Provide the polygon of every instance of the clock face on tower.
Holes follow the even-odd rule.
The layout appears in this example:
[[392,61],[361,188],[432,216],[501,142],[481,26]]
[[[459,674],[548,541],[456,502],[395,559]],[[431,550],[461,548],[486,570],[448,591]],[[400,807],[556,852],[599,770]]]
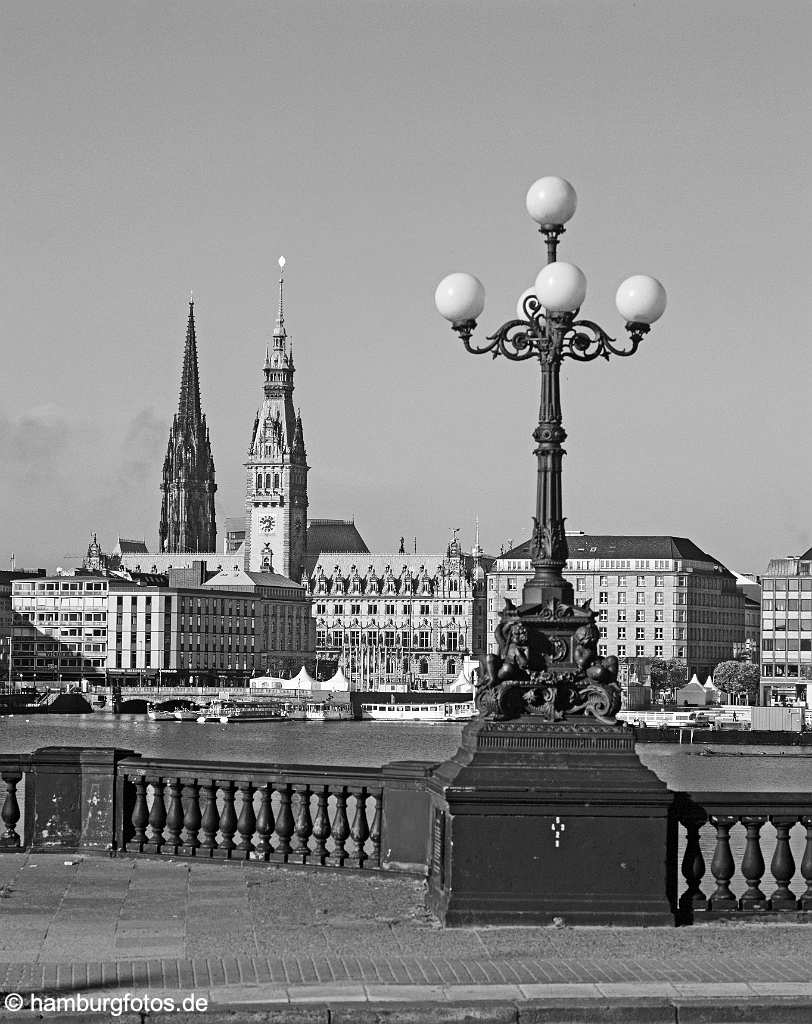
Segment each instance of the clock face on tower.
[[260,520],[260,526],[265,533],[273,533],[276,528],[276,520],[274,516],[269,515],[267,516],[263,516]]

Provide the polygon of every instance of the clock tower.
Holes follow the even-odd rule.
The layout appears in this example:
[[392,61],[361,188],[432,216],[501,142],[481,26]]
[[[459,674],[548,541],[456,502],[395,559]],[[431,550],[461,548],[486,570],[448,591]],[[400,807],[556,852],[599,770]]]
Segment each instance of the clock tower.
[[292,399],[294,370],[293,353],[285,328],[283,298],[285,260],[283,256],[279,261],[281,273],[279,281],[279,312],[273,333],[272,348],[267,348],[263,370],[263,401],[254,422],[246,466],[246,523],[245,566],[248,571],[272,571],[299,581],[305,565],[307,520],[307,467],[301,416],[295,413]]

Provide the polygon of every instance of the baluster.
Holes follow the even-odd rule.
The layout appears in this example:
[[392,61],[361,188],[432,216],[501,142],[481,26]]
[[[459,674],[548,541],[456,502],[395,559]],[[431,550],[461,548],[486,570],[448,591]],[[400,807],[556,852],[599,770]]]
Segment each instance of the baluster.
[[196,780],[190,780],[184,787],[187,803],[186,810],[183,821],[183,831],[181,839],[182,844],[178,853],[189,856],[195,856],[197,850],[201,845],[198,836],[202,820],[199,801],[200,793],[200,787]]
[[690,916],[697,912],[707,911],[707,899],[701,889],[701,884],[706,868],[700,845],[700,830],[708,818],[703,811],[687,811],[683,823],[686,829],[686,845],[681,867],[681,871],[687,883],[687,888],[679,899],[679,909]]
[[166,819],[166,840],[163,852],[177,854],[180,844],[180,835],[184,819],[184,814],[181,797],[181,787],[180,780],[176,778],[169,781],[169,791],[170,795],[169,806]]
[[298,805],[295,820],[295,841],[292,852],[295,856],[295,862],[306,863],[309,855],[309,839],[312,832],[312,822],[310,808],[311,791],[309,786],[294,786],[294,791],[298,796]]
[[291,852],[290,840],[294,833],[294,822],[291,807],[291,784],[280,783],[278,787],[280,805],[276,821],[276,834],[278,838],[278,842],[275,853],[286,862]]
[[219,825],[222,840],[214,853],[229,860],[235,847],[233,839],[237,825],[237,821],[235,809],[235,785],[233,781],[228,781],[221,784],[223,799],[223,808],[220,816]]
[[217,787],[213,781],[202,785],[202,790],[205,802],[201,821],[202,839],[200,846],[203,855],[211,857],[217,846],[216,836],[219,826],[219,816],[216,797]]
[[242,804],[237,826],[237,830],[239,834],[239,842],[236,849],[240,859],[248,860],[255,849],[253,839],[256,828],[256,819],[253,807],[254,788],[250,781],[245,780],[239,783],[239,787],[242,797]]
[[735,824],[737,820],[735,816],[711,816],[710,820],[716,830],[716,843],[711,865],[711,872],[718,886],[708,901],[709,910],[721,912],[731,912],[736,910],[736,899],[729,887],[729,883],[734,873],[735,867],[730,848],[729,835],[730,828]]
[[134,781],[136,795],[131,818],[131,822],[134,832],[131,844],[138,852],[142,852],[147,841],[146,828],[149,818],[149,810],[147,800],[147,783],[144,775],[138,775]]
[[154,776],[147,778],[153,788],[153,800],[149,815],[147,841],[144,846],[144,852],[156,854],[160,852],[164,841],[163,833],[166,822],[166,810],[164,800],[164,780],[159,776]]
[[741,820],[746,829],[746,844],[741,866],[741,872],[748,886],[740,901],[740,909],[750,911],[763,911],[767,909],[767,900],[759,885],[765,869],[765,865],[760,845],[760,829],[767,819],[763,814],[755,816],[743,816]]
[[370,838],[372,845],[370,859],[374,866],[379,867],[381,856],[381,841],[382,799],[383,794],[382,790],[378,790],[372,794],[375,804],[374,816],[370,828]]
[[256,851],[260,859],[267,861],[272,850],[270,838],[274,831],[275,824],[271,804],[271,788],[269,783],[259,787],[260,797],[260,805],[256,820],[256,830],[258,837],[258,841],[256,845]]
[[5,826],[5,830],[0,837],[0,849],[7,851],[20,849],[21,844],[20,837],[15,827],[20,819],[20,810],[16,795],[17,784],[22,780],[22,771],[4,771],[1,775],[7,789],[0,814],[0,818]]
[[350,834],[354,845],[354,850],[352,855],[349,859],[351,863],[359,868],[363,867],[364,862],[367,858],[365,846],[369,833],[366,804],[367,800],[367,787],[362,787],[356,795],[355,813]]
[[345,846],[350,833],[350,828],[347,813],[347,792],[346,787],[335,787],[336,806],[331,830],[331,834],[334,844],[333,852],[330,858],[330,862],[339,866],[343,865],[348,856]]
[[329,789],[324,785],[317,791],[317,809],[312,828],[312,835],[315,841],[313,850],[311,854],[311,860],[323,865],[326,861],[328,856],[326,842],[330,835],[330,826],[328,810]]
[[795,862],[791,851],[789,839],[790,830],[797,820],[797,816],[771,816],[771,820],[776,830],[776,845],[771,862],[770,870],[778,886],[770,897],[771,908],[776,911],[794,911],[797,905],[795,897],[789,887],[795,872]]
[[806,889],[799,901],[799,908],[805,910],[812,910],[812,816],[803,816],[800,821],[806,829],[806,840],[805,849],[800,868],[801,874],[806,884]]

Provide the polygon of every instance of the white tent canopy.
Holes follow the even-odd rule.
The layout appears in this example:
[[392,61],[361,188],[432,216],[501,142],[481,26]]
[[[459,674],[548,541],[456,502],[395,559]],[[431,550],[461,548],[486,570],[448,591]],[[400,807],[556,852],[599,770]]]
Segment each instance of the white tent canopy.
[[317,684],[320,688],[324,689],[340,691],[349,691],[351,688],[350,682],[344,673],[342,668],[339,666],[334,676],[330,679]]
[[448,688],[448,692],[470,694],[474,692],[474,685],[472,680],[461,668],[454,681]]

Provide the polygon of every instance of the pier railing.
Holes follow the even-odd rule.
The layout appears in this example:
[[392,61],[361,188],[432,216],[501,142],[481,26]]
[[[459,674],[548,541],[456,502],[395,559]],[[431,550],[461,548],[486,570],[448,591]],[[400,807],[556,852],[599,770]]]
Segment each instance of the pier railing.
[[[687,885],[679,900],[679,919],[684,923],[723,917],[743,919],[771,914],[807,921],[812,920],[812,793],[757,792],[753,793],[708,792],[696,794],[676,793],[675,814],[685,831],[681,871]],[[765,878],[765,847],[769,847],[769,878]],[[706,864],[703,846],[710,851],[710,863]],[[731,832],[736,829],[738,842],[733,842]]]
[[[0,853],[76,851],[142,857],[164,857],[306,865],[315,869],[398,870],[425,877],[430,871],[430,804],[427,782],[432,766],[429,762],[397,762],[378,767],[259,764],[142,757],[130,751],[66,748],[42,748],[30,754],[0,755]],[[674,793],[670,828],[673,841],[679,844],[682,882],[674,912],[677,923],[687,924],[720,917],[739,920],[761,917],[812,923],[812,793]],[[651,858],[665,857],[665,851],[651,850]]]

